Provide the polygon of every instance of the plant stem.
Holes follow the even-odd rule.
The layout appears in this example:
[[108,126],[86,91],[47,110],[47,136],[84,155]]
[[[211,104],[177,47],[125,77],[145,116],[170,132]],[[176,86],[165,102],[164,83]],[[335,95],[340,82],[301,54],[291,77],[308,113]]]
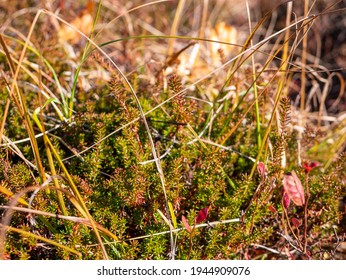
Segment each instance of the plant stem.
[[190,233],[190,245],[188,257],[188,260],[190,260],[191,253],[192,251],[192,241],[194,233],[195,227],[196,227],[196,223],[195,223]]
[[307,230],[308,224],[307,226],[308,212],[308,203],[310,196],[308,184],[308,174],[307,174],[305,183],[306,193],[306,199],[304,207],[304,254],[307,254],[306,247],[307,249]]

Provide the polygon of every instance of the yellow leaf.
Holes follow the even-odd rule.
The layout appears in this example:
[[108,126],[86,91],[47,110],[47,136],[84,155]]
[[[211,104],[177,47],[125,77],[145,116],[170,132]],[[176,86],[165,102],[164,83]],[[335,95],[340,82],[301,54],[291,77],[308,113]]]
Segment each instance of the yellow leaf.
[[176,217],[174,213],[174,210],[171,202],[168,202],[169,209],[173,224],[174,228],[177,228],[177,224]]

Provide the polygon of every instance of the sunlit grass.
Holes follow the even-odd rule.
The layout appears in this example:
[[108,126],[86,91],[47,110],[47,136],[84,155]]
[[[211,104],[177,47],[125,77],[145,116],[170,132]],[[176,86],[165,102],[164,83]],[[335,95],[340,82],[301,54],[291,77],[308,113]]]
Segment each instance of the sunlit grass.
[[[294,14],[295,2],[284,3],[258,18],[254,8],[243,1],[244,26],[228,26],[222,10],[230,9],[226,3],[186,1],[157,1],[144,4],[136,0],[129,6],[123,5],[116,14],[110,1],[101,1],[95,6],[89,0],[83,11],[73,17],[62,7],[39,9],[30,23],[19,17],[7,22],[0,35],[0,73],[2,81],[1,125],[0,134],[1,143],[0,208],[3,213],[1,224],[0,256],[19,259],[20,251],[35,259],[36,249],[48,254],[54,252],[57,259],[188,259],[192,258],[215,259],[244,258],[247,247],[251,258],[324,258],[315,242],[331,242],[339,225],[342,214],[337,205],[345,190],[343,153],[346,144],[345,113],[331,114],[325,105],[332,76],[339,76],[341,89],[344,84],[341,75],[322,70],[312,63],[307,42],[311,29],[321,18],[342,12],[332,4],[317,12],[306,2],[302,14]],[[294,170],[302,180],[309,177],[309,202],[304,207],[282,208],[282,181],[285,173]],[[284,27],[276,28],[271,16],[280,8],[285,8]],[[223,32],[236,28],[239,38],[219,36],[233,41],[222,41],[209,35]],[[321,165],[309,175],[305,173],[302,163],[317,160]],[[208,223],[196,225],[195,217],[203,209],[208,209]],[[291,93],[298,73],[302,81],[298,97],[294,99]],[[326,82],[324,89],[304,87],[314,79]],[[305,222],[304,229],[292,226],[292,217]],[[261,256],[253,249],[255,243],[270,252]],[[342,89],[331,107],[335,109],[342,101]],[[49,244],[48,249],[40,249],[31,239]],[[315,100],[319,100],[319,111],[313,112],[310,105]],[[10,31],[22,20],[23,25],[17,34]],[[266,168],[266,175],[259,175],[259,163]],[[42,21],[55,30],[50,33],[42,27]],[[217,53],[210,51],[214,43],[221,47]],[[222,22],[217,33],[213,28],[217,22]],[[187,224],[194,225],[192,235]],[[322,206],[324,213],[310,214],[317,212]]]

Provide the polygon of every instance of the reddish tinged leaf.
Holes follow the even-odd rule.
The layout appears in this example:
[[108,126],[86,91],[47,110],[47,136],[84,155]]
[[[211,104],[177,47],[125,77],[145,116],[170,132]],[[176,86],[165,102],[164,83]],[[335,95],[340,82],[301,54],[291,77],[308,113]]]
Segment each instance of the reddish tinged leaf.
[[299,179],[294,171],[292,171],[292,172],[285,175],[284,176],[283,184],[284,190],[287,194],[290,199],[292,200],[295,205],[300,206],[304,205],[305,203],[304,189],[301,183],[300,179]]
[[262,178],[266,176],[267,170],[264,163],[263,162],[259,162],[257,166],[257,169],[259,173]]
[[316,162],[314,161],[310,163],[310,167],[313,168],[314,168],[321,165],[319,162]]
[[285,209],[287,209],[289,206],[291,201],[289,197],[285,191],[283,191],[283,195],[282,202]]
[[195,223],[198,224],[206,220],[207,218],[208,213],[209,209],[209,207],[205,207],[207,208],[202,208],[204,209],[200,210],[196,218],[195,219]]
[[306,173],[310,173],[312,169],[318,166],[320,166],[320,163],[318,162],[312,161],[314,162],[312,162],[309,164],[306,162],[303,163],[303,168],[304,168]]
[[269,205],[268,208],[268,210],[275,214],[277,213],[277,210],[275,209],[276,208],[271,205]]
[[293,219],[291,220],[294,227],[299,228],[302,224],[302,223],[299,219],[295,218],[291,218]]
[[189,225],[187,220],[183,214],[182,218],[182,222],[186,230],[190,233],[191,233],[191,229],[190,225]]

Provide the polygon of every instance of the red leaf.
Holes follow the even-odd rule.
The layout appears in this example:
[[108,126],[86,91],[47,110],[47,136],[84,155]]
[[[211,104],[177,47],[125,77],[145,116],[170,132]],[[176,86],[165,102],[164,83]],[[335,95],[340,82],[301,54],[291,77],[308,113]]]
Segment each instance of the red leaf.
[[189,225],[187,220],[183,214],[182,218],[182,222],[186,230],[190,233],[191,233],[191,229],[190,225]]
[[284,189],[288,196],[297,206],[301,206],[305,204],[305,201],[304,190],[300,180],[294,171],[292,171],[292,172],[285,175],[284,176],[283,185]]
[[302,222],[298,219],[293,217],[291,220],[294,227],[299,228],[302,224]]
[[259,173],[262,178],[266,176],[267,170],[264,163],[263,162],[259,162],[257,166],[257,169]]
[[283,199],[283,205],[286,210],[289,206],[291,201],[289,197],[285,191],[283,191],[283,196],[282,201]]
[[319,162],[316,162],[314,161],[310,163],[310,167],[313,168],[314,168],[321,165]]
[[312,162],[309,164],[306,162],[303,163],[303,168],[304,168],[306,173],[310,173],[310,171],[314,168],[321,165],[320,164],[319,162],[312,161],[314,162]]
[[196,218],[195,219],[195,223],[198,224],[206,220],[207,218],[208,213],[209,209],[209,207],[205,207],[207,208],[202,208],[204,209],[200,210]]
[[268,206],[268,210],[275,214],[277,213],[277,211],[274,206],[270,205]]

